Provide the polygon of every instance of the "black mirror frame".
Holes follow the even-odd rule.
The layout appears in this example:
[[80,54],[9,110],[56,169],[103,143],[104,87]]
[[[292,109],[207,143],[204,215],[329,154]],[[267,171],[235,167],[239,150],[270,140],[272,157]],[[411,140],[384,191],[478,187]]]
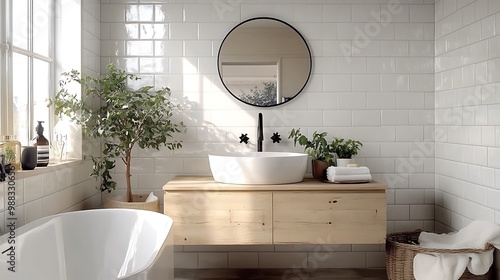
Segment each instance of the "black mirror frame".
[[[305,39],[302,35],[298,30],[288,23],[282,20],[276,18],[268,17],[254,17],[256,18],[251,18],[244,21],[238,24],[229,31],[224,38],[219,48],[217,58],[217,64],[218,74],[221,81],[227,91],[240,102],[253,106],[262,108],[273,107],[277,106],[282,105],[292,100],[303,91],[309,80],[312,72],[312,57],[310,49]],[[294,96],[283,102],[267,106],[258,105],[252,104],[242,100],[237,96],[230,91],[224,82],[221,72],[220,54],[221,54],[222,47],[224,43],[230,34],[236,29],[242,25],[250,21],[258,20],[263,19],[278,21],[282,23],[289,27],[299,35],[306,47],[309,57],[309,69],[306,80],[302,86],[297,92]]]

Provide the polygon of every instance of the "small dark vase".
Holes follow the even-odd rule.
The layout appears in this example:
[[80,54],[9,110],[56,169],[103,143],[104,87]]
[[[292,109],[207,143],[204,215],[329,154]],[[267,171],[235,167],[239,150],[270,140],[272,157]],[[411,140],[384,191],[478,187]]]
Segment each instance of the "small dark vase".
[[22,149],[21,157],[21,161],[22,169],[25,170],[34,170],[37,165],[37,146],[23,146]]
[[322,160],[313,159],[312,162],[312,168],[313,178],[317,179],[322,180],[326,179],[326,170],[329,166],[329,165],[326,161]]

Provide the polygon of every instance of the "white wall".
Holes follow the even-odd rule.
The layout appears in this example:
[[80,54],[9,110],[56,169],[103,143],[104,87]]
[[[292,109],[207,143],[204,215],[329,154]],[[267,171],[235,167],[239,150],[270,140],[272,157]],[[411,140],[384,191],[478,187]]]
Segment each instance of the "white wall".
[[72,211],[90,208],[97,208],[100,204],[100,195],[94,187],[92,178],[90,181],[88,175],[91,169],[91,165],[74,164],[72,167],[58,168],[53,168],[54,171],[48,173],[22,178],[26,175],[18,173],[15,181],[15,208],[11,215],[8,203],[10,195],[7,194],[7,187],[8,181],[0,183],[0,197],[5,199],[0,200],[0,226],[2,235],[6,233],[6,225],[10,223],[7,218],[16,217],[16,228],[43,217],[63,212]]
[[459,229],[476,219],[484,219],[500,223],[500,75],[500,1],[494,0],[460,1],[441,1],[436,2],[436,120],[436,227],[441,230]]
[[[265,151],[301,151],[300,147],[294,148],[287,138],[290,129],[301,127],[303,132],[326,131],[332,136],[355,138],[363,142],[364,146],[357,158],[358,163],[369,167],[377,180],[388,183],[388,231],[400,231],[419,228],[433,230],[434,226],[434,0],[375,1],[368,0],[352,1],[306,1],[268,1],[260,3],[253,1],[128,1],[103,0],[101,6],[101,71],[111,61],[142,77],[142,83],[171,87],[174,99],[184,107],[180,117],[188,126],[183,149],[176,151],[135,151],[132,180],[137,192],[155,191],[162,198],[162,186],[175,175],[210,175],[207,153],[225,150],[236,151],[255,150],[257,116],[260,111],[264,114]],[[258,16],[271,16],[287,21],[303,35],[311,47],[313,58],[313,69],[310,81],[301,95],[285,105],[274,108],[251,107],[237,101],[221,85],[217,72],[216,57],[219,46],[227,32],[241,21]],[[314,246],[303,246],[207,247],[203,246],[177,247],[176,267],[290,267],[305,264],[315,250]],[[320,267],[379,267],[385,265],[383,245],[342,246],[332,246],[327,259],[320,263]],[[277,130],[285,141],[274,145],[269,139]],[[238,136],[248,132],[250,145],[240,144]],[[114,177],[123,182],[123,166],[119,166]]]
[[82,0],[82,72],[89,76],[100,72],[100,7],[100,0]]

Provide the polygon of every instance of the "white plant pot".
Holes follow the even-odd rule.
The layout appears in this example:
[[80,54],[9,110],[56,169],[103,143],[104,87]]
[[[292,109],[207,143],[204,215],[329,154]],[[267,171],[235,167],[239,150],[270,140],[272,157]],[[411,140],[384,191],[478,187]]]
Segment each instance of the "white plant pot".
[[355,163],[354,159],[348,159],[338,158],[337,161],[337,167],[347,167],[349,163],[350,164],[354,164]]

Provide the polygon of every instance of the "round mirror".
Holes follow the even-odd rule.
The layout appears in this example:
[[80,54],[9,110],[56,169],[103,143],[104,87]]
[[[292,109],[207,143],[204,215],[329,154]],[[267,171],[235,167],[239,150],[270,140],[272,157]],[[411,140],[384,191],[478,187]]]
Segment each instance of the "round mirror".
[[307,83],[312,69],[312,62],[310,50],[305,40],[297,30],[287,23],[277,19],[265,17],[260,17],[247,20],[237,25],[227,34],[220,47],[218,57],[218,72],[224,86],[233,96],[245,103],[255,106],[263,107],[280,105],[292,99],[300,93]]

